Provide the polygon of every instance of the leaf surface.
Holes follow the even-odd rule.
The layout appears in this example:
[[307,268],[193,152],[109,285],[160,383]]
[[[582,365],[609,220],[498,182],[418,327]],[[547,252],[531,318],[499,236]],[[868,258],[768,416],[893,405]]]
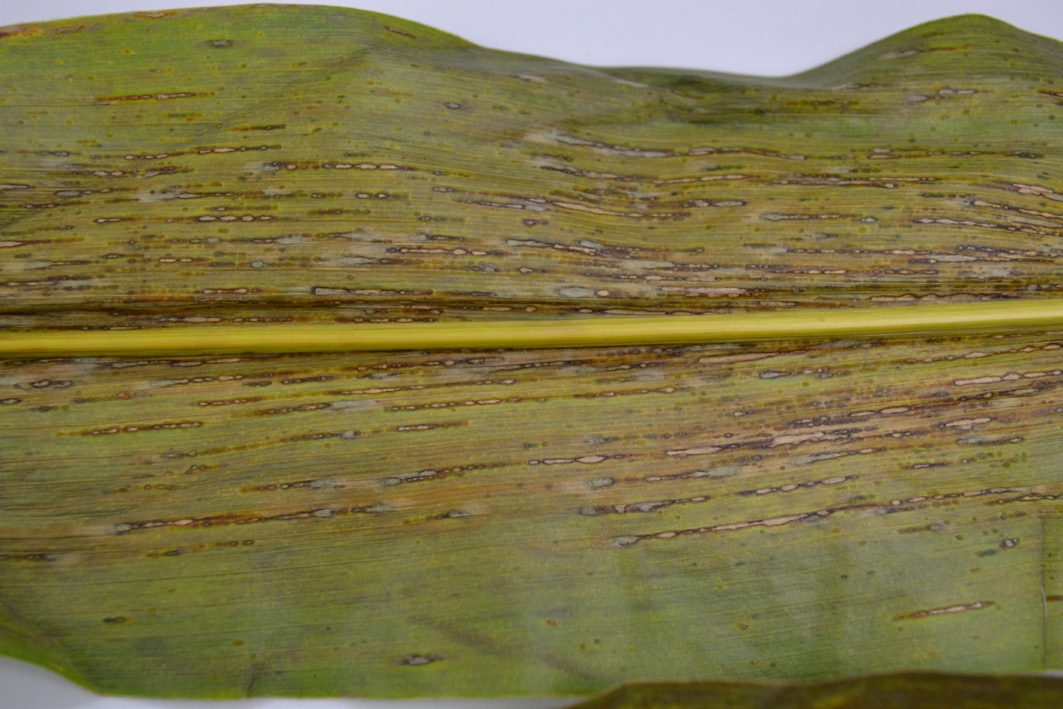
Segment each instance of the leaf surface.
[[[818,680],[894,671],[1025,673],[1060,667],[1063,328],[1042,325],[1017,332],[953,332],[662,346],[647,342],[608,346],[377,352],[28,356],[0,361],[0,651],[49,666],[102,692],[180,697],[586,695],[632,679]],[[890,314],[929,303],[973,307],[998,300],[1053,304],[1063,290],[1058,127],[1060,45],[982,17],[965,16],[918,27],[802,75],[776,80],[673,70],[592,68],[487,50],[397,18],[325,7],[248,6],[93,18],[0,29],[0,274],[2,335],[181,331],[205,344],[231,327],[440,323],[550,323],[597,318],[619,332],[638,316],[810,313],[838,308]]]

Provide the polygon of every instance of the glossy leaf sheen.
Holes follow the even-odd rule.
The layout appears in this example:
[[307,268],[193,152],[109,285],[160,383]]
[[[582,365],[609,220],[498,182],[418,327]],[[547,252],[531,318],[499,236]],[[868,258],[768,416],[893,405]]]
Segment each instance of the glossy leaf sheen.
[[[1012,332],[953,332],[760,342],[381,352],[40,356],[0,361],[0,652],[42,664],[103,692],[185,697],[368,695],[372,697],[591,694],[629,680],[823,680],[894,671],[1025,673],[1063,666],[1061,548],[1063,333],[1043,324]],[[10,336],[69,329],[106,343],[128,329],[170,328],[204,339],[263,324],[352,328],[370,324],[544,322],[593,318],[621,331],[633,316],[808,312],[1015,301],[1058,303],[1063,283],[1059,170],[1060,44],[982,17],[965,16],[918,27],[807,73],[779,80],[674,70],[592,68],[487,50],[398,18],[323,7],[249,6],[90,18],[0,29],[0,321]],[[996,702],[1059,691],[1052,680],[978,680],[958,690]],[[936,692],[923,677],[785,689],[843,701],[853,690]],[[691,704],[628,689],[594,706]],[[753,685],[736,684],[710,697],[721,706],[757,706]]]

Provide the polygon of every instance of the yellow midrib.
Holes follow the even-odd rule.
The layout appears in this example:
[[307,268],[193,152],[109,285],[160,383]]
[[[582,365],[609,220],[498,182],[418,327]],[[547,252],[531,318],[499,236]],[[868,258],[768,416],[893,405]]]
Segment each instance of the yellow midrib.
[[950,304],[925,304],[874,308],[785,311],[684,316],[612,317],[511,321],[388,324],[345,324],[206,326],[124,330],[26,331],[0,333],[0,357],[181,355],[192,354],[281,353],[458,349],[508,349],[634,345],[682,345],[723,342],[880,337],[978,332],[983,333],[1063,329],[1063,298]]

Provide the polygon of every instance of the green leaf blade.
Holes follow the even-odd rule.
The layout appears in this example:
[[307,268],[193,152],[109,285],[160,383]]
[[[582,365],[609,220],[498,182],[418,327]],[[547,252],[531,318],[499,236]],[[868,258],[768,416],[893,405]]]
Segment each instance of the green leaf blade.
[[366,695],[595,692],[634,676],[816,679],[887,670],[1032,671],[1058,664],[1056,550],[1059,479],[1058,337],[1013,335],[898,342],[570,350],[274,356],[139,361],[94,359],[4,365],[19,398],[4,434],[19,457],[5,460],[5,597],[31,625],[47,624],[83,680],[110,691],[205,696],[239,694]]

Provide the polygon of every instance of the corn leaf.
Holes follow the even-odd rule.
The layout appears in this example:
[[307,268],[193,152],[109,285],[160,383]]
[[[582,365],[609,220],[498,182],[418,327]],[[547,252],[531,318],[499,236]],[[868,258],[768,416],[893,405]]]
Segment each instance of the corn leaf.
[[736,709],[803,709],[826,706],[836,709],[909,709],[913,707],[968,709],[1021,706],[1031,709],[1053,709],[1063,703],[1063,685],[1057,680],[1046,677],[999,677],[926,674],[911,673],[885,676],[874,676],[807,684],[737,682],[641,683],[624,686],[578,705],[575,709],[619,709],[623,708],[686,709],[701,709],[705,707],[732,707]]
[[[984,17],[964,16],[919,26],[802,75],[772,79],[676,70],[594,68],[493,51],[394,17],[324,7],[248,6],[93,17],[0,30],[0,583],[0,653],[39,663],[102,692],[176,697],[588,695],[627,681],[727,680],[740,684],[622,690],[593,706],[750,705],[768,689],[743,681],[821,681],[887,672],[1026,673],[1063,667],[1062,397],[1063,189],[1059,182],[1063,46]],[[989,707],[1059,692],[1055,679],[973,679],[937,686],[923,674],[779,688],[795,697],[846,698],[865,691],[982,697]],[[702,334],[682,341],[660,335],[695,322]],[[397,346],[356,346],[382,330]],[[815,329],[837,319],[856,325],[840,332]]]

